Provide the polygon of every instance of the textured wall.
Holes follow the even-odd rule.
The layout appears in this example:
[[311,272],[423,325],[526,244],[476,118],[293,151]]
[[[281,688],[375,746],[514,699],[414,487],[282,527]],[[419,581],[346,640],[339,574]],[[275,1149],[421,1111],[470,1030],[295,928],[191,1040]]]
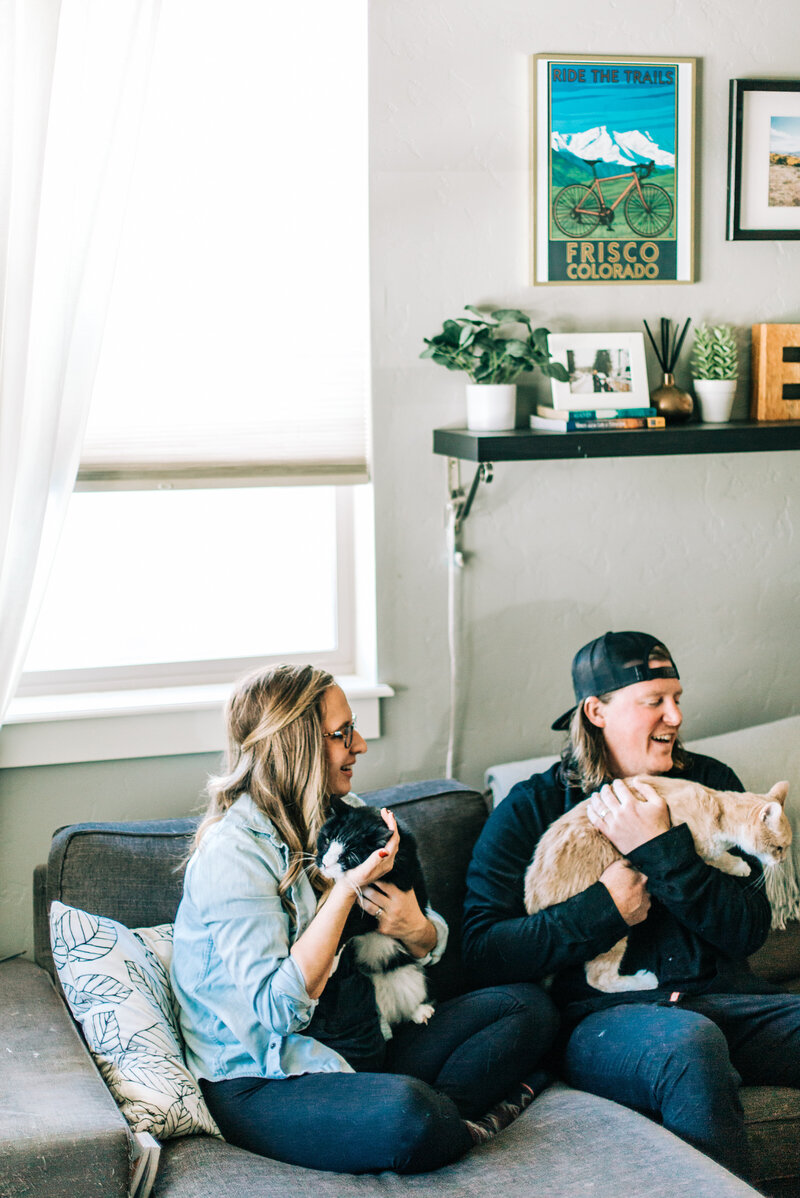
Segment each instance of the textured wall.
[[[468,302],[525,307],[553,331],[639,330],[642,317],[726,321],[739,327],[745,349],[753,321],[800,321],[799,242],[725,242],[728,82],[731,77],[795,76],[800,11],[769,0],[757,10],[742,1],[668,5],[657,13],[633,0],[548,6],[515,0],[385,0],[372,5],[373,311],[380,662],[382,678],[403,689],[386,714],[390,735],[372,755],[386,776],[438,772],[444,762],[447,706],[446,573],[443,526],[445,464],[430,454],[430,428],[463,422],[463,377],[417,359],[423,341]],[[797,555],[793,542],[800,509],[797,455],[773,454],[497,465],[493,484],[481,487],[464,534],[470,558],[462,577],[462,682],[456,774],[477,783],[487,763],[558,748],[548,723],[570,702],[569,662],[577,645],[610,628],[643,627],[663,636],[677,657],[685,681],[687,726],[695,737],[800,710],[796,627]],[[698,282],[692,285],[531,287],[528,280],[528,55],[539,52],[697,56],[699,63],[696,202]],[[735,414],[746,413],[750,363],[746,353]],[[678,381],[689,384],[686,351]]]
[[[444,772],[448,702],[444,461],[431,453],[431,429],[463,423],[463,379],[418,358],[423,339],[470,301],[525,307],[554,331],[639,330],[641,317],[729,321],[744,329],[756,320],[800,322],[800,242],[724,242],[728,80],[732,77],[796,75],[800,11],[777,0],[678,2],[655,9],[636,0],[575,0],[568,6],[511,0],[371,0],[373,323],[376,525],[380,676],[396,688],[398,697],[383,704],[384,736],[359,766],[361,789]],[[481,488],[464,534],[470,559],[462,577],[462,687],[456,774],[478,784],[487,764],[556,749],[549,724],[570,702],[569,663],[575,647],[608,628],[643,627],[661,634],[677,656],[686,687],[685,707],[690,735],[699,736],[797,712],[800,658],[795,615],[800,569],[794,535],[800,516],[799,454],[775,454],[498,465],[492,486]],[[528,283],[528,55],[540,51],[698,56],[698,282],[692,286],[531,287]],[[29,871],[45,854],[53,828],[77,820],[183,814],[195,805],[214,756],[7,771],[0,775],[0,957],[30,944]],[[748,381],[745,370],[737,403],[744,414]]]

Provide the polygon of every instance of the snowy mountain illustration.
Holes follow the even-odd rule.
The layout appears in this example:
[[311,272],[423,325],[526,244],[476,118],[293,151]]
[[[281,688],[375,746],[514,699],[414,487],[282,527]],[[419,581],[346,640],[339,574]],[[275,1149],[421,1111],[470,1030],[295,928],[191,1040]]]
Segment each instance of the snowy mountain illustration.
[[605,163],[628,167],[653,160],[657,166],[675,168],[675,154],[661,149],[648,132],[639,130],[613,131],[603,125],[572,134],[562,134],[552,131],[551,147],[554,151],[582,159],[598,159]]

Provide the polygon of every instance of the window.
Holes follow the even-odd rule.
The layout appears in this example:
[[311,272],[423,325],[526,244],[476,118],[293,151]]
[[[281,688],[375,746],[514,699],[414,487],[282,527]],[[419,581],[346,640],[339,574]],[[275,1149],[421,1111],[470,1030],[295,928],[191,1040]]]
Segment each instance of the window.
[[74,496],[45,601],[27,660],[26,688],[72,689],[227,680],[266,658],[312,657],[333,669],[350,673],[354,656],[352,628],[352,497],[347,488],[277,488],[79,493]]
[[21,693],[228,681],[253,661],[300,656],[348,674],[357,669],[353,482],[367,480],[368,302],[365,0],[309,0],[300,8],[243,0],[165,0],[79,478],[47,597],[30,650]]

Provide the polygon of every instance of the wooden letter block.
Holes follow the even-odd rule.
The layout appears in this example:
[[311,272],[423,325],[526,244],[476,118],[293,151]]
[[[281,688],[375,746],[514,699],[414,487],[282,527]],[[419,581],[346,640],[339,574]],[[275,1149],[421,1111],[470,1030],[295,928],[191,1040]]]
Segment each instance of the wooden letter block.
[[751,417],[757,421],[800,420],[800,324],[762,324],[752,325],[752,388]]

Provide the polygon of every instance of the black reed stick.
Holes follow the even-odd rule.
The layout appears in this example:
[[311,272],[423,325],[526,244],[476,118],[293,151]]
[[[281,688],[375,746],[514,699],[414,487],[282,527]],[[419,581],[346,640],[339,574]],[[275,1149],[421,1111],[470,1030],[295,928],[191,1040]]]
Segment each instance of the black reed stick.
[[688,317],[679,335],[678,333],[678,324],[675,325],[674,334],[671,339],[671,323],[668,318],[661,318],[660,322],[661,342],[660,350],[646,320],[643,321],[644,325],[662,371],[671,374],[680,354],[685,337],[692,319]]
[[662,361],[667,362],[669,357],[669,333],[670,323],[667,318],[661,318],[661,334],[662,356]]
[[657,359],[663,370],[663,365],[659,351],[652,333],[648,325],[646,319],[643,322]]
[[[691,318],[687,318],[679,337],[677,339],[677,344],[674,349],[669,368],[668,373],[672,373],[679,357],[686,334],[691,323]],[[677,333],[677,323],[676,325],[676,335]]]

